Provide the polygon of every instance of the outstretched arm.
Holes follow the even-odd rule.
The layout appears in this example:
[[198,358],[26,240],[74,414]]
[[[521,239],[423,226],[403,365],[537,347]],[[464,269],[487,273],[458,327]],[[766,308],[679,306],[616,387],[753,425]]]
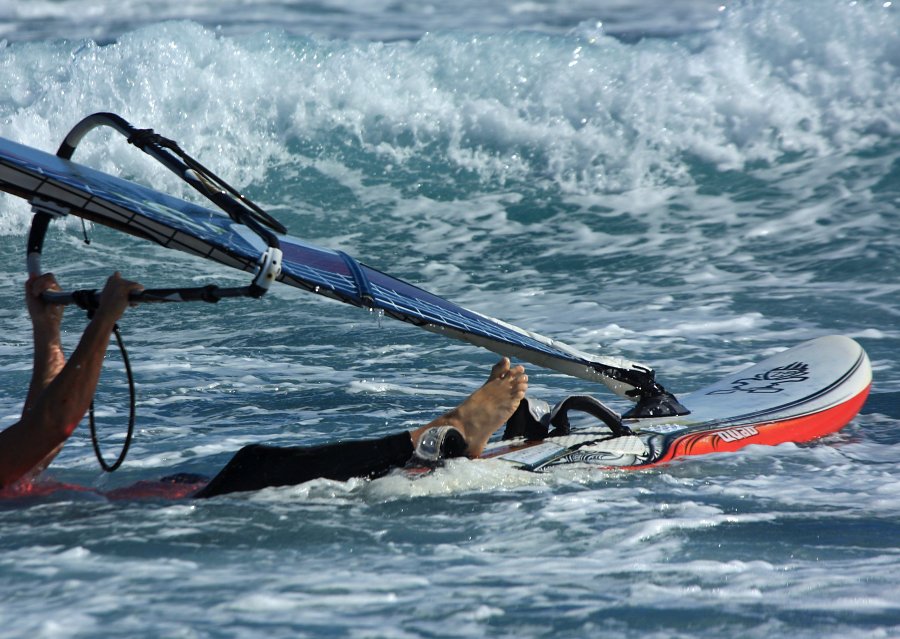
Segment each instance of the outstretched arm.
[[26,286],[28,306],[35,332],[35,363],[31,385],[21,420],[0,433],[0,488],[8,486],[32,471],[45,466],[75,429],[88,409],[98,381],[105,353],[113,327],[128,306],[129,292],[141,290],[141,285],[124,279],[116,272],[108,281],[102,293],[99,306],[68,363],[64,361],[59,339],[61,311],[43,303],[39,293],[57,287],[51,275],[30,279]]
[[25,287],[25,300],[32,322],[34,350],[32,378],[23,409],[23,416],[28,413],[39,395],[60,372],[64,367],[65,359],[61,344],[60,327],[64,307],[61,305],[47,304],[40,297],[46,291],[56,291],[60,290],[53,274],[29,277]]

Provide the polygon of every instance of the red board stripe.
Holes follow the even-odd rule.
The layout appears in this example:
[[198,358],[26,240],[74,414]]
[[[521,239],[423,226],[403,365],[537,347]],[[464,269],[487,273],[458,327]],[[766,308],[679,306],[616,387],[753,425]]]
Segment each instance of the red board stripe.
[[661,458],[654,463],[663,463],[682,456],[692,456],[720,452],[732,452],[749,445],[776,445],[787,442],[799,443],[812,440],[840,430],[844,426],[858,413],[865,401],[870,389],[870,384],[861,392],[852,398],[834,407],[805,416],[750,426],[735,426],[699,433],[689,434],[674,440]]

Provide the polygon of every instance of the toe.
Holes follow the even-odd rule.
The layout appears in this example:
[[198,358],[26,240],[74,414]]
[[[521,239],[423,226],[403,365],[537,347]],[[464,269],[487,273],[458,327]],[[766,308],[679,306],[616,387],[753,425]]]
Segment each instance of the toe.
[[492,367],[489,379],[495,379],[502,378],[505,374],[509,372],[510,368],[510,362],[508,358],[504,357],[496,364]]

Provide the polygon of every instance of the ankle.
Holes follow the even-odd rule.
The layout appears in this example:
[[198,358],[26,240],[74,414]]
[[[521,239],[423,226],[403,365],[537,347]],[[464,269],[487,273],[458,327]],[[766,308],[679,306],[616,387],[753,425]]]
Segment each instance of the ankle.
[[467,453],[469,446],[462,431],[452,425],[442,424],[429,427],[423,431],[415,445],[414,456],[420,461],[430,464],[435,464],[445,459],[462,456]]

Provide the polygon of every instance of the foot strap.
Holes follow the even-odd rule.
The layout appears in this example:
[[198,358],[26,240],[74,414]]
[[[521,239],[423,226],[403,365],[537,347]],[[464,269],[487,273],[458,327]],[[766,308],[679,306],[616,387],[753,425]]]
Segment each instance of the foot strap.
[[569,434],[571,430],[568,415],[570,409],[587,413],[602,421],[611,431],[614,436],[633,435],[632,431],[625,425],[617,413],[593,397],[584,395],[574,395],[566,398],[557,404],[551,409],[548,403],[542,400],[530,397],[524,398],[508,423],[502,439],[522,437],[531,441]]

